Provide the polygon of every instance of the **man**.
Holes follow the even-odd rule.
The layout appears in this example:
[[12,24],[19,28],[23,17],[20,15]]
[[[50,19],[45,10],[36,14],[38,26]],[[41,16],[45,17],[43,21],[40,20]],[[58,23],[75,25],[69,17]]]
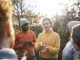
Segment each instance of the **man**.
[[72,43],[72,39],[70,39],[70,35],[72,30],[72,27],[78,24],[80,24],[80,21],[70,21],[69,23],[68,21],[67,28],[67,35],[66,33],[67,37],[68,39],[69,37],[69,40],[64,49],[63,48],[62,56],[62,60],[73,60],[74,59],[74,55],[75,51],[73,46]]
[[[35,60],[35,51],[34,51],[34,46],[36,41],[36,36],[35,33],[33,31],[29,30],[29,21],[26,18],[22,18],[20,19],[20,26],[21,26],[21,28],[23,30],[19,31],[16,33],[16,41],[15,42],[16,43],[14,48],[18,51],[19,54],[18,55],[19,55],[19,59],[21,59],[22,56],[23,56],[24,51],[26,50],[27,53],[27,60]],[[27,48],[22,45],[25,45],[25,42],[27,42],[27,44],[26,44],[27,45]],[[29,44],[31,44],[31,46]],[[28,44],[28,45],[27,45]]]
[[71,33],[71,39],[74,41],[72,43],[75,49],[74,58],[74,60],[80,60],[80,24],[79,24],[75,26],[74,26]]

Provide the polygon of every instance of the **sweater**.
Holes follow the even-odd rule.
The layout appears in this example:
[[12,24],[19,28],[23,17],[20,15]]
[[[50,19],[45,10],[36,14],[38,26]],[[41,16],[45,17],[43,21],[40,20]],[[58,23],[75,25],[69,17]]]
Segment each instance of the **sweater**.
[[44,32],[40,33],[37,39],[36,46],[35,47],[37,51],[38,48],[41,41],[44,45],[45,43],[46,48],[47,46],[48,51],[45,51],[45,53],[41,53],[39,49],[39,55],[40,57],[48,59],[49,58],[58,58],[58,54],[60,47],[60,39],[59,34],[55,32],[52,30],[48,32],[42,31]]
[[[14,49],[22,49],[23,47],[24,42],[28,41],[28,40],[32,41],[32,44],[35,45],[36,40],[36,36],[34,32],[30,30],[26,31],[28,32],[24,32],[20,31],[16,33],[16,37]],[[28,48],[24,48],[27,50],[28,55],[32,55],[36,52],[34,52],[34,47],[30,46]]]

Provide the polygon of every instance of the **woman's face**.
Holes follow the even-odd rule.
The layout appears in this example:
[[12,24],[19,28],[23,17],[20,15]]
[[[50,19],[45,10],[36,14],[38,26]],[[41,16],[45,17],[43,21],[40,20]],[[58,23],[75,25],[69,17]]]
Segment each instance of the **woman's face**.
[[46,31],[50,30],[51,26],[50,22],[47,20],[46,19],[43,23],[43,26]]

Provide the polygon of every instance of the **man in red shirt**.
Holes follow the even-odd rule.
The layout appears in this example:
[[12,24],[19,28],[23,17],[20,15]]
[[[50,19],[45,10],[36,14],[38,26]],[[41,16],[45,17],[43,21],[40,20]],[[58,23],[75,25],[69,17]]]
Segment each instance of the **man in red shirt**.
[[27,60],[35,60],[35,54],[34,47],[36,40],[36,36],[34,32],[30,30],[29,29],[29,21],[27,19],[23,18],[20,19],[20,24],[22,31],[18,31],[16,34],[15,47],[14,48],[18,51],[19,59],[20,60],[23,55],[24,51],[28,52],[27,53]]

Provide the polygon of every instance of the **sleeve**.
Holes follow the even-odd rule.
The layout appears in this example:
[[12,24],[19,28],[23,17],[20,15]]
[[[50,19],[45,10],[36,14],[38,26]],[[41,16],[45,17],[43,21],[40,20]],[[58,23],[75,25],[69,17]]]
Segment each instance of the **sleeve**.
[[36,39],[36,35],[37,34],[33,33],[33,45],[35,45]]
[[38,51],[39,51],[39,45],[41,41],[41,32],[38,36],[37,40],[35,44],[35,50]]
[[14,48],[15,50],[20,49],[22,49],[22,46],[24,45],[20,44],[18,36],[19,34],[19,32],[17,32],[15,36],[16,37],[15,42]]
[[15,40],[14,49],[17,49],[18,42],[19,42],[17,37],[18,35],[16,32],[15,36]]
[[53,46],[47,46],[47,49],[50,54],[54,55],[58,53],[60,49],[60,38],[58,34],[56,37],[55,44],[54,48]]

